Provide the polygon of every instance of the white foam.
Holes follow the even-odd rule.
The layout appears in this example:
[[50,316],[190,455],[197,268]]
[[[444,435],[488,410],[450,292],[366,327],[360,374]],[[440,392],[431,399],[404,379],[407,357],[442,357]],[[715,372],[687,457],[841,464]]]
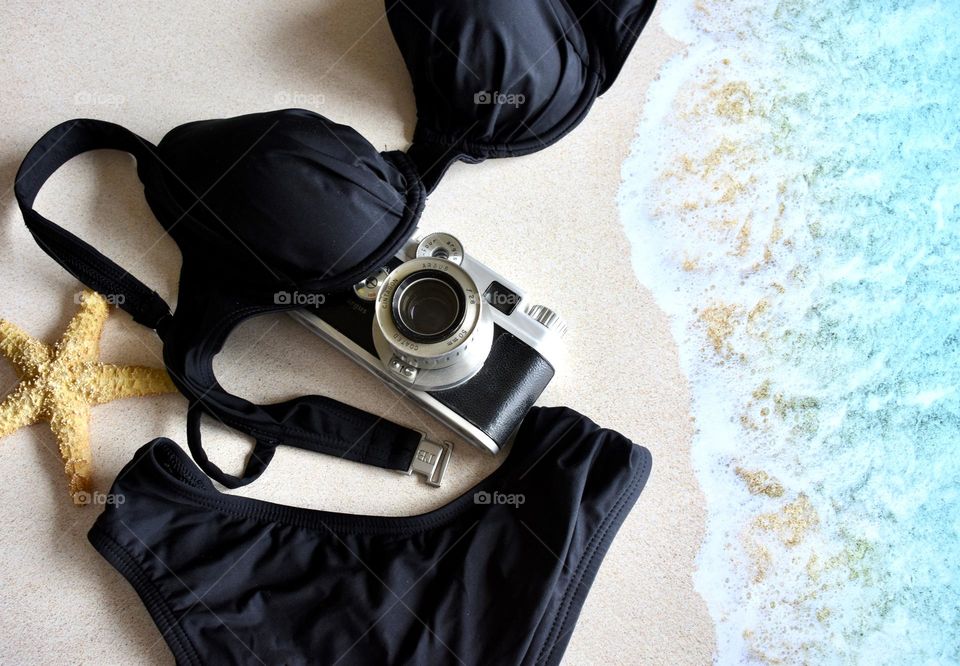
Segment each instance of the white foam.
[[[619,203],[637,274],[668,313],[692,392],[697,423],[692,461],[707,498],[708,524],[695,581],[718,625],[718,661],[906,662],[956,659],[960,653],[956,598],[960,591],[960,491],[954,487],[960,471],[955,435],[960,428],[960,398],[952,388],[960,381],[960,189],[954,175],[960,168],[960,54],[948,51],[948,26],[960,24],[960,6],[903,2],[841,6],[804,0],[780,3],[745,0],[722,2],[677,0],[662,11],[667,31],[690,46],[667,64],[650,90],[630,158],[623,164]],[[752,495],[736,468],[767,473],[782,483],[783,496]]]

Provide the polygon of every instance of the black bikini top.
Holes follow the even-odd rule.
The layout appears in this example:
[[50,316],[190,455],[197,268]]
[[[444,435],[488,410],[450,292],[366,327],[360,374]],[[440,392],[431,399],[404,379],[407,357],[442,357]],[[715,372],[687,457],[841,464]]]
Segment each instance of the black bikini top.
[[219,493],[174,442],[160,438],[141,448],[119,474],[110,493],[124,502],[108,504],[89,533],[90,542],[135,588],[180,665],[221,664],[464,664],[558,665],[605,552],[642,490],[650,471],[650,453],[613,431],[602,429],[570,409],[533,409],[520,427],[514,447],[499,469],[469,492],[436,511],[412,517],[357,516],[290,507]]
[[[188,399],[188,443],[202,470],[227,487],[242,486],[260,476],[281,443],[392,469],[408,470],[421,434],[322,396],[304,396],[274,404],[257,405],[224,391],[213,374],[213,361],[232,329],[247,317],[297,307],[297,299],[279,299],[278,294],[313,294],[348,288],[387,262],[414,231],[426,197],[452,162],[525,154],[552,144],[581,121],[594,99],[611,85],[653,8],[654,0],[491,0],[480,3],[431,0],[388,1],[387,16],[413,80],[418,109],[414,143],[407,152],[379,152],[354,129],[300,108],[188,123],[172,130],[156,146],[119,125],[91,119],[70,120],[49,130],[27,154],[16,177],[15,194],[27,225],[41,248],[87,286],[114,298],[138,322],[156,330],[164,343],[164,362],[174,382]],[[116,149],[134,154],[147,201],[157,218],[178,245],[183,258],[176,312],[156,293],[84,241],[42,216],[32,207],[39,190],[56,169],[76,155],[94,149]],[[205,456],[200,439],[200,418],[204,412],[255,438],[256,444],[241,478],[224,473]]]

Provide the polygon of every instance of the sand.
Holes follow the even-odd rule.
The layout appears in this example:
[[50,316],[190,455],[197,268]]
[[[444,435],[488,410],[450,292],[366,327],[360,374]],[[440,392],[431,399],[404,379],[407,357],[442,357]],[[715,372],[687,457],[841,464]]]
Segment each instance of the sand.
[[[480,258],[562,314],[570,325],[568,365],[540,402],[567,405],[651,448],[656,462],[650,482],[605,559],[566,653],[565,664],[705,663],[711,659],[715,633],[706,608],[691,579],[706,513],[691,467],[689,395],[665,317],[635,279],[616,203],[621,163],[628,153],[649,83],[677,46],[662,33],[655,15],[612,90],[599,100],[585,122],[557,145],[527,158],[455,166],[429,201],[421,228],[453,232]],[[18,163],[29,147],[50,125],[85,115],[119,122],[155,141],[182,121],[302,105],[354,126],[382,150],[407,146],[416,114],[408,77],[377,0],[253,2],[239,9],[226,1],[104,8],[99,2],[76,2],[7,2],[0,11],[3,95],[0,133],[2,200],[0,314],[37,336],[54,341],[73,313],[79,284],[38,249],[24,227],[10,190]],[[0,662],[170,663],[170,654],[132,589],[88,544],[84,535],[100,509],[71,507],[54,439],[46,426],[36,425],[0,441],[0,495],[4,542],[0,555]],[[309,392],[324,393],[443,437],[444,428],[391,393],[291,320],[278,314],[247,322],[231,337],[216,366],[224,386],[258,402]],[[127,155],[100,153],[76,159],[58,173],[39,197],[39,210],[94,244],[174,303],[180,255],[149,212]],[[491,471],[499,462],[461,444],[442,490],[430,490],[413,479],[292,449],[282,449],[263,478],[240,494],[313,508],[387,515],[409,515],[441,506]],[[184,398],[170,396],[122,401],[94,408],[92,427],[96,489],[104,492],[137,447],[160,434],[184,443]],[[102,356],[110,362],[160,364],[157,338],[118,310],[107,323]],[[249,444],[231,432],[205,424],[210,457],[235,472]],[[17,380],[11,368],[1,364],[0,389],[7,392]]]

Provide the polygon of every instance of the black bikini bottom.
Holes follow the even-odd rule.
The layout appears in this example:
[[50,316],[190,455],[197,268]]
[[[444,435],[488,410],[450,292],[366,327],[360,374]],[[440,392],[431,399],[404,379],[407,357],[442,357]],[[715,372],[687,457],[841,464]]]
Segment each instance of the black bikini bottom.
[[111,491],[124,501],[108,505],[89,533],[91,544],[133,584],[179,664],[558,664],[602,558],[646,482],[651,464],[648,450],[566,408],[533,409],[519,430],[510,455],[496,472],[467,493],[436,511],[412,517],[350,515],[290,507],[220,493],[175,443],[160,438],[142,447],[118,476]]

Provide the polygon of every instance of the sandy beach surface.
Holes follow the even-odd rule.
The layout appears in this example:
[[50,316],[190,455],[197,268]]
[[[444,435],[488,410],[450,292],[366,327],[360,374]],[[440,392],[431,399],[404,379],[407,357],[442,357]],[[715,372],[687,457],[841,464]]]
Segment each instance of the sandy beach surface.
[[[453,167],[428,203],[420,228],[451,231],[469,251],[561,313],[569,324],[568,365],[539,402],[569,406],[649,447],[654,457],[654,474],[600,569],[565,656],[566,664],[703,664],[712,658],[715,633],[705,605],[691,581],[704,524],[704,502],[691,469],[689,395],[666,318],[634,276],[616,201],[622,163],[630,149],[649,83],[679,46],[663,34],[655,14],[613,88],[597,102],[585,122],[559,143],[533,156]],[[380,149],[406,148],[414,128],[415,106],[409,79],[378,0],[286,0],[272,3],[176,2],[148,6],[56,1],[10,1],[0,9],[0,66],[2,123],[0,127],[0,246],[0,315],[47,342],[55,341],[74,312],[79,284],[38,248],[24,226],[12,194],[13,177],[25,152],[49,127],[72,117],[94,117],[118,122],[156,143],[169,128],[190,121],[300,105],[354,127]],[[0,499],[4,541],[0,561],[0,663],[170,663],[170,653],[130,585],[88,545],[85,535],[100,509],[72,507],[54,438],[46,425],[35,425],[0,440]],[[259,403],[307,393],[323,393],[442,437],[450,434],[285,315],[273,315],[246,322],[232,335],[215,366],[224,386]],[[129,155],[101,152],[74,159],[51,180],[37,201],[40,212],[88,240],[174,304],[180,261],[178,251],[148,210]],[[400,475],[283,447],[264,476],[237,494],[306,507],[384,515],[412,515],[443,505],[491,472],[500,462],[460,444],[443,488],[436,491]],[[186,401],[178,395],[119,401],[94,408],[91,427],[96,489],[103,493],[137,447],[161,434],[184,444]],[[107,322],[101,357],[110,363],[160,365],[159,339],[119,310]],[[204,430],[211,458],[237,472],[249,442],[208,422]],[[10,364],[0,361],[0,387],[5,395],[17,382]]]

